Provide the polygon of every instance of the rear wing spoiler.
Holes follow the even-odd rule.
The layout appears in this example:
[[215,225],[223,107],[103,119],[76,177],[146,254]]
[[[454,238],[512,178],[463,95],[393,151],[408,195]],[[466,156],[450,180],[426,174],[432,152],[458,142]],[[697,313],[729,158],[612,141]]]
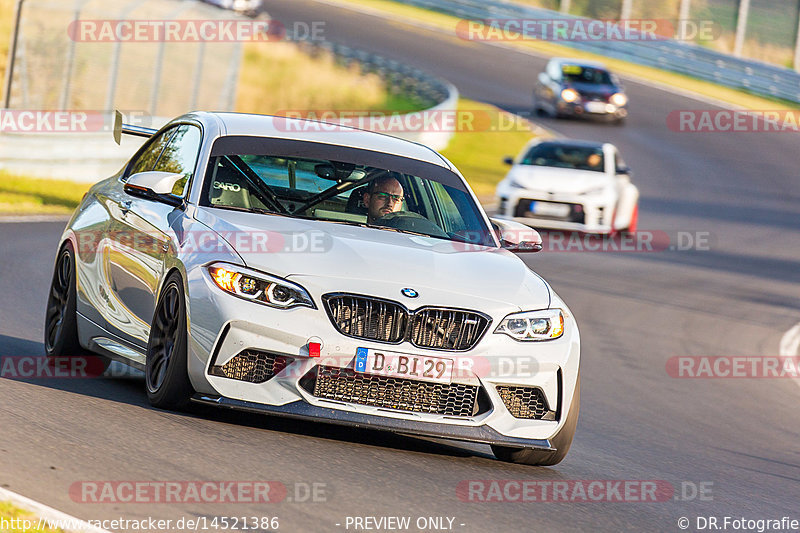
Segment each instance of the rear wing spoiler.
[[117,110],[115,114],[113,133],[113,137],[118,146],[121,142],[121,135],[124,134],[132,135],[142,137],[150,137],[155,134],[159,130],[128,124],[123,124],[123,117],[121,112]]

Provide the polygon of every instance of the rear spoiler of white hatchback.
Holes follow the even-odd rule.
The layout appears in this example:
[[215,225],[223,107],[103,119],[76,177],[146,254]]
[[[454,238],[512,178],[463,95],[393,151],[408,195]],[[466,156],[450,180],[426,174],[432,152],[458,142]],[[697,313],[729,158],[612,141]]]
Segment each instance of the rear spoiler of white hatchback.
[[150,137],[155,134],[158,130],[129,124],[123,124],[123,118],[122,113],[117,110],[115,112],[115,116],[113,132],[113,137],[118,146],[121,142],[121,135],[125,134],[143,137]]

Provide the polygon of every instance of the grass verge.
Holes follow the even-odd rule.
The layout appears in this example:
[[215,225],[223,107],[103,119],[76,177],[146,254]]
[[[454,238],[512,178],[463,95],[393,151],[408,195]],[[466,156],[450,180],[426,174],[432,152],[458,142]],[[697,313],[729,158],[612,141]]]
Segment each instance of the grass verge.
[[9,521],[16,519],[29,520],[35,525],[29,528],[20,527],[12,528],[4,528],[2,533],[27,533],[31,532],[44,533],[62,533],[61,529],[38,528],[38,518],[33,514],[18,507],[8,502],[0,501],[0,519],[4,519],[12,523],[17,523]]
[[15,175],[0,170],[0,215],[25,214],[69,214],[77,207],[83,195],[92,184],[78,183],[62,180],[38,179]]
[[508,155],[515,156],[530,139],[535,135],[527,122],[517,116],[500,110],[493,106],[466,99],[459,99],[459,111],[475,113],[490,117],[491,122],[475,121],[481,126],[472,130],[463,130],[455,133],[446,149],[441,153],[454,163],[465,177],[477,196],[485,203],[493,199],[496,185],[505,175],[508,169],[502,163],[503,157]]
[[422,109],[420,105],[409,97],[391,94],[385,82],[376,74],[361,72],[357,65],[347,67],[338,63],[330,53],[321,53],[315,56],[309,55],[293,43],[263,42],[252,42],[245,46],[237,90],[235,111],[266,114],[284,114],[291,112],[315,110],[319,111],[336,110],[371,111],[386,110],[409,111]]
[[[703,96],[723,101],[738,107],[756,110],[793,110],[797,108],[797,103],[755,95],[744,91],[726,87],[680,74],[580,51],[550,42],[549,41],[507,41],[503,44],[525,51],[530,51],[548,56],[563,56],[602,61],[610,68],[619,73],[681,89]],[[358,7],[396,16],[414,23],[420,23],[450,33],[453,41],[460,42],[466,47],[474,46],[474,43],[460,39],[456,34],[456,25],[461,19],[455,16],[449,15],[399,3],[392,0],[325,0],[339,5]],[[531,88],[535,78],[531,76]]]

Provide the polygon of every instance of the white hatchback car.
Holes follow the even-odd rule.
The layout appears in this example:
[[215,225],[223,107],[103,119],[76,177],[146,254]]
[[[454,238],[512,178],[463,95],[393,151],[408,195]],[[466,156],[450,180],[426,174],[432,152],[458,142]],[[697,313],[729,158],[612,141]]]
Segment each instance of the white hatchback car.
[[524,223],[534,227],[579,231],[598,234],[610,234],[618,232],[635,232],[637,228],[639,191],[631,181],[631,173],[614,144],[566,139],[536,139],[527,144],[516,159],[506,158],[505,163],[512,166],[505,178],[497,185],[496,194],[499,202],[498,217]]
[[45,322],[45,347],[49,357],[73,356],[87,350],[143,369],[149,402],[160,408],[181,409],[191,402],[383,430],[489,444],[500,459],[547,466],[561,461],[571,445],[579,410],[580,337],[574,316],[557,294],[512,251],[540,251],[539,234],[524,225],[500,221],[494,226],[453,164],[428,147],[389,136],[331,124],[265,116],[225,113],[192,113],[173,120],[158,131],[124,128],[149,139],[117,174],[91,187],[60,238]]

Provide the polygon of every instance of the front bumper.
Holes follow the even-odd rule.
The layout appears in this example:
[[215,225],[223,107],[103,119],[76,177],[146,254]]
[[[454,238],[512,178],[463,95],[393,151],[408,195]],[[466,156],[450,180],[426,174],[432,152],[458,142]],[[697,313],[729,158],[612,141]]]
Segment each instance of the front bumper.
[[[608,234],[613,232],[614,203],[611,199],[603,197],[595,198],[584,195],[563,195],[543,197],[534,191],[529,191],[502,184],[498,188],[497,194],[499,203],[498,212],[498,217],[522,223],[536,228],[572,231],[578,231],[595,234]],[[529,210],[530,203],[535,201],[558,204],[568,206],[569,210],[567,216],[536,215]]]
[[[458,352],[418,348],[406,342],[394,345],[344,336],[334,327],[324,309],[297,308],[289,310],[274,309],[233,297],[212,286],[198,268],[189,273],[189,304],[190,326],[189,376],[197,393],[195,401],[234,408],[426,436],[510,446],[550,449],[548,441],[563,425],[572,400],[579,363],[579,334],[573,316],[555,294],[550,307],[561,307],[565,313],[565,335],[553,341],[523,343],[493,332],[502,317],[520,310],[506,304],[504,308],[477,308],[494,319],[486,333],[470,351]],[[308,382],[309,376],[331,367],[352,371],[357,348],[366,348],[453,359],[456,370],[451,384],[477,389],[482,403],[469,415],[407,409],[381,403],[367,403],[320,395]],[[250,349],[290,360],[264,382],[249,382],[227,376],[218,369]],[[540,418],[516,418],[507,407],[497,386],[538,389],[546,403],[548,413]],[[312,279],[292,278],[307,289],[319,306],[326,291]],[[338,290],[356,293],[355,286],[364,286],[364,281],[342,280]],[[321,357],[311,357],[307,347],[311,338],[322,342]],[[420,301],[420,306],[434,303]]]
[[610,103],[598,101],[585,101],[568,103],[563,101],[558,101],[556,105],[558,114],[569,116],[593,118],[602,118],[616,120],[627,118],[628,112],[625,106],[620,107]]
[[303,401],[297,401],[284,405],[278,406],[262,404],[212,395],[195,394],[191,400],[197,403],[243,411],[282,416],[313,421],[322,421],[335,424],[375,430],[388,431],[400,434],[438,438],[467,442],[523,448],[532,448],[555,452],[548,439],[525,439],[506,436],[486,425],[476,426],[464,426],[412,420],[390,418],[311,405]]

